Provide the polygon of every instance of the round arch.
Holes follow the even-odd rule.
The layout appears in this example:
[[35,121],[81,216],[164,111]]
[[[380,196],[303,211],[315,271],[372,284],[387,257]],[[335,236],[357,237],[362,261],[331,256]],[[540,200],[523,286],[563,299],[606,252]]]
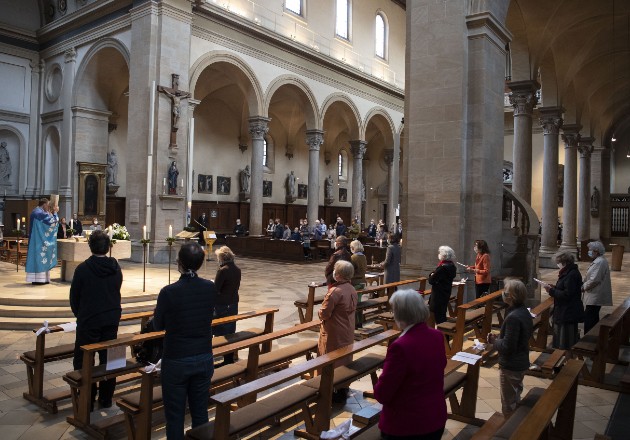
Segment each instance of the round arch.
[[393,136],[396,131],[395,125],[391,117],[387,111],[380,107],[375,107],[368,112],[366,116],[360,133],[361,139],[365,139],[368,125],[374,119],[375,124],[379,127],[387,144],[393,145],[394,140]]
[[324,101],[320,112],[322,120],[325,118],[327,112],[333,104],[340,103],[349,110],[354,117],[354,119],[348,118],[347,122],[349,122],[351,139],[356,140],[362,140],[360,128],[362,123],[359,111],[353,101],[348,96],[338,92],[335,92],[327,97]]
[[304,106],[303,108],[305,116],[307,129],[311,130],[315,129],[322,130],[322,119],[317,109],[317,100],[307,84],[298,78],[290,75],[282,75],[271,82],[265,94],[264,109],[264,116],[268,114],[272,99],[276,91],[285,86],[289,86],[298,90],[298,94]]
[[23,159],[23,158],[27,157],[26,153],[28,146],[22,132],[15,127],[7,124],[0,124],[0,134],[4,131],[8,132],[17,138],[18,145],[17,150],[18,154],[17,161],[15,157],[11,159],[19,165],[14,169],[18,169],[18,175],[16,181],[18,186],[14,189],[17,195],[20,191],[20,187],[26,183],[26,178],[29,164],[28,161]]

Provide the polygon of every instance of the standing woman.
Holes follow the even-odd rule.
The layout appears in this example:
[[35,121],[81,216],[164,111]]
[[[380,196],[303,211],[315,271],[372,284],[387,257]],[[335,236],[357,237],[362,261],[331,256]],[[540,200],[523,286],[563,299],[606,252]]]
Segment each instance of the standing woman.
[[499,355],[500,377],[500,390],[503,415],[507,418],[515,411],[517,405],[520,401],[523,388],[523,378],[530,365],[529,358],[529,340],[533,332],[533,321],[530,313],[524,304],[527,294],[526,286],[519,280],[513,279],[506,279],[503,298],[508,307],[499,335],[490,333],[487,338],[488,344],[493,344]]
[[388,244],[385,260],[379,265],[381,269],[384,269],[384,283],[386,284],[400,281],[400,273],[401,251],[399,244],[399,238],[397,234],[389,232],[387,240]]
[[554,300],[553,323],[553,339],[552,344],[553,348],[562,349],[571,349],[574,344],[579,341],[578,323],[584,321],[584,310],[581,297],[582,278],[577,265],[573,254],[569,252],[560,252],[554,257],[557,264],[560,269],[556,286],[544,285],[545,289]]
[[583,281],[582,289],[583,297],[583,302],[585,306],[584,329],[584,334],[588,333],[589,330],[596,325],[599,320],[599,313],[602,306],[612,306],[612,291],[609,266],[605,256],[605,249],[603,245],[600,241],[597,241],[588,243],[588,256],[594,260],[589,267]]
[[[238,314],[239,291],[241,279],[241,269],[235,265],[235,255],[228,246],[223,246],[215,251],[219,266],[215,278],[215,284],[218,294],[213,317],[214,319]],[[214,326],[212,330],[213,337],[229,335],[235,333],[236,327],[236,322]],[[234,353],[229,353],[224,356],[224,365],[234,363]]]
[[59,225],[57,233],[57,239],[66,239],[67,237],[67,230],[68,226],[66,222],[66,218],[62,217],[59,223]]
[[452,287],[452,283],[456,275],[457,271],[454,263],[455,255],[453,249],[447,246],[440,246],[438,250],[438,255],[439,263],[436,269],[430,275],[428,281],[432,286],[430,298],[430,310],[434,315],[435,325],[446,321],[446,314],[448,303],[450,299]]
[[[355,326],[355,313],[358,300],[356,291],[350,283],[354,273],[353,264],[345,260],[338,260],[334,265],[332,276],[335,282],[329,286],[318,314],[321,321],[320,332],[318,344],[318,355],[322,355],[353,343]],[[333,397],[333,402],[343,402],[347,399],[348,388],[334,390]],[[351,361],[351,357],[335,362],[335,368]]]
[[363,252],[364,252],[364,248],[362,244],[359,240],[355,240],[350,243],[350,248],[352,255],[351,260],[354,270],[354,275],[351,280],[353,287],[357,290],[364,289],[367,285],[366,277],[367,265],[367,259]]
[[491,278],[490,255],[489,248],[485,240],[476,240],[474,248],[476,255],[475,265],[467,268],[469,272],[473,272],[475,275],[475,285],[476,299],[488,293],[491,282]]
[[184,439],[184,423],[186,403],[188,401],[193,428],[208,422],[208,403],[210,382],[214,371],[211,334],[211,326],[217,295],[215,284],[211,281],[200,278],[196,273],[204,261],[204,251],[196,241],[183,244],[178,254],[178,269],[181,275],[179,280],[161,289],[157,301],[153,323],[155,330],[165,330],[161,368],[162,388],[166,427],[166,435],[169,440]]

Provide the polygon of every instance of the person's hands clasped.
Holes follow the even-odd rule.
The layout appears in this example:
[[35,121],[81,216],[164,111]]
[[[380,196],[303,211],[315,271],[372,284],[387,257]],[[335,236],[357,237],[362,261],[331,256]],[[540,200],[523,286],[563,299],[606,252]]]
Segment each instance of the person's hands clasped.
[[476,270],[475,266],[468,266],[467,269],[468,272],[476,273]]

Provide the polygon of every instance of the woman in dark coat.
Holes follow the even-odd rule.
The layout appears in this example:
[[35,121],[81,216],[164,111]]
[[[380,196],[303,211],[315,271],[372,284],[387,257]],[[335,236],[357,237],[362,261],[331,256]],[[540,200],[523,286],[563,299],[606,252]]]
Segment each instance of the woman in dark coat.
[[430,311],[433,313],[436,325],[446,321],[446,313],[449,299],[451,295],[452,284],[457,272],[454,262],[455,256],[453,249],[447,246],[440,246],[438,252],[438,258],[440,262],[437,267],[430,275],[428,281],[432,286],[432,290],[430,298]]
[[400,273],[401,251],[398,234],[390,233],[387,238],[388,244],[385,260],[379,265],[381,269],[384,269],[384,283],[386,284],[400,281]]
[[[213,317],[215,319],[234,315],[238,314],[239,291],[241,280],[241,269],[234,263],[235,255],[228,246],[223,246],[215,251],[219,266],[215,278],[215,284],[218,294]],[[213,337],[234,334],[236,329],[236,322],[214,326],[212,330]],[[225,354],[223,364],[230,364],[234,362],[234,353]]]
[[559,349],[570,349],[579,340],[578,323],[584,321],[584,309],[581,296],[582,277],[576,264],[574,255],[568,252],[562,252],[555,255],[555,261],[560,269],[556,286],[544,285],[545,289],[554,300],[553,323],[553,336],[552,347]]

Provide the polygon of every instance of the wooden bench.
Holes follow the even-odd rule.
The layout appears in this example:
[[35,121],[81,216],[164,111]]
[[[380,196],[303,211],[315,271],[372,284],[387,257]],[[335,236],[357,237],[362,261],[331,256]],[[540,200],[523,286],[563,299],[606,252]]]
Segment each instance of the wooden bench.
[[610,314],[604,317],[585,335],[571,349],[572,356],[584,360],[590,359],[591,363],[590,369],[585,362],[582,372],[581,384],[619,392],[625,387],[625,383],[614,383],[606,382],[606,363],[628,365],[619,359],[619,352],[622,345],[628,345],[628,333],[630,326],[630,298],[628,298]]
[[[58,412],[57,402],[70,398],[70,390],[66,388],[57,388],[45,391],[43,390],[44,374],[44,367],[46,363],[72,358],[74,354],[75,343],[58,345],[53,347],[46,347],[46,333],[45,331],[36,336],[36,345],[35,350],[25,352],[19,357],[26,365],[28,384],[28,392],[23,392],[23,397],[27,400],[54,414]],[[142,327],[154,312],[150,312],[142,312],[123,314],[119,322],[124,322],[140,320]],[[51,326],[48,333],[54,333],[64,331],[60,326]],[[39,329],[34,329],[35,334]]]
[[[241,350],[248,350],[248,358],[233,364],[216,368],[211,381],[211,393],[220,390],[230,387],[242,382],[248,382],[255,379],[262,373],[275,369],[286,367],[292,360],[305,355],[307,360],[311,360],[311,355],[317,351],[317,340],[307,340],[262,354],[260,347],[281,338],[299,333],[320,326],[320,321],[313,321],[245,340],[241,342],[224,346],[214,350],[214,356],[221,356]],[[125,424],[128,438],[132,440],[142,440],[151,439],[152,413],[163,408],[162,389],[156,387],[156,372],[147,373],[145,369],[141,369],[142,381],[139,391],[122,396],[116,403],[125,415]]]
[[535,316],[533,319],[533,327],[534,331],[530,339],[529,345],[531,350],[543,352],[547,352],[551,351],[547,347],[548,338],[551,333],[551,323],[550,318],[554,303],[553,297],[550,297],[531,309],[530,313]]
[[[103,439],[106,437],[108,427],[124,422],[124,416],[121,414],[91,423],[90,417],[91,409],[91,384],[109,379],[116,378],[117,383],[129,382],[140,378],[140,370],[144,365],[128,358],[124,367],[113,370],[106,370],[106,365],[94,366],[95,355],[98,351],[123,346],[130,347],[154,339],[163,338],[165,331],[149,333],[120,335],[117,339],[83,346],[81,348],[84,352],[82,369],[70,372],[62,377],[70,386],[73,411],[73,415],[66,418],[68,422],[94,437]],[[278,309],[263,309],[258,311],[248,312],[212,320],[212,326],[236,322],[244,319],[262,316],[266,316],[265,329],[261,331],[257,329],[250,329],[230,335],[214,338],[212,342],[213,348],[227,345],[249,337],[257,336],[262,333],[273,333],[273,318]],[[267,354],[271,349],[271,340],[267,343],[262,344],[262,352]]]
[[[530,390],[509,419],[505,420],[500,413],[495,413],[472,438],[476,440],[492,439],[529,440],[543,438],[551,438],[563,440],[572,440],[576,405],[576,400],[579,374],[585,362],[571,358],[546,390],[541,388],[534,388]],[[552,420],[557,412],[554,424]]]
[[486,341],[487,334],[491,331],[492,325],[493,314],[496,313],[495,301],[501,298],[502,291],[496,291],[494,292],[461,305],[457,306],[457,316],[437,325],[437,328],[442,331],[447,355],[451,356],[462,350],[465,335],[470,332],[474,331],[477,338],[482,341]]
[[[352,344],[306,362],[272,374],[213,396],[210,400],[216,404],[216,415],[214,420],[206,424],[187,431],[186,439],[235,439],[237,435],[265,425],[280,416],[300,409],[305,421],[306,432],[296,430],[296,435],[308,438],[318,438],[321,432],[330,428],[333,387],[342,387],[368,374],[375,380],[376,376],[375,371],[383,364],[384,356],[369,353],[344,366],[334,369],[334,363],[343,358],[360,352],[375,345],[383,343],[398,336],[399,332],[391,330]],[[232,403],[254,398],[260,393],[316,370],[320,372],[319,376],[304,382],[288,386],[277,392],[246,406],[240,407],[235,411],[231,411]],[[313,415],[311,405],[315,403]]]

